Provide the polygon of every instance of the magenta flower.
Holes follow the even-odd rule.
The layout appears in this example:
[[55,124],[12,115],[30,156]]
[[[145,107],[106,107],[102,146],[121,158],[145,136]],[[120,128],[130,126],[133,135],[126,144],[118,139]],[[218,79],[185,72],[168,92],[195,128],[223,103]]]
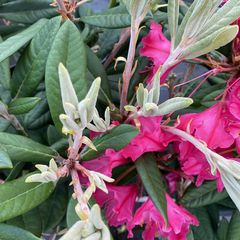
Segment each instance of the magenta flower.
[[187,235],[189,231],[190,224],[197,226],[199,225],[197,218],[191,214],[184,208],[176,204],[172,198],[167,195],[166,194],[167,200],[168,211],[167,209],[168,217],[168,227],[167,228],[163,217],[154,205],[150,198],[137,210],[134,216],[132,221],[127,226],[129,233],[128,237],[133,237],[132,229],[136,226],[145,224],[145,229],[143,233],[143,240],[154,240],[156,236],[166,237],[170,240],[183,240],[187,239]]
[[155,22],[152,22],[150,27],[150,31],[147,36],[145,36],[142,40],[143,47],[140,50],[140,54],[143,56],[147,57],[152,61],[154,65],[152,71],[149,76],[149,80],[151,80],[153,76],[157,71],[160,66],[166,61],[169,56],[170,53],[171,43],[163,34],[162,30],[162,26]]
[[137,185],[116,186],[108,184],[107,183],[107,188],[109,192],[108,194],[104,193],[103,191],[97,190],[94,196],[97,202],[101,207],[105,209],[106,219],[107,217],[108,223],[112,226],[117,226],[131,222],[133,217],[132,215],[133,213],[133,209],[137,195],[138,191]]
[[134,161],[139,158],[139,157],[145,153],[150,152],[156,152],[165,150],[169,143],[170,142],[177,138],[163,131],[162,130],[160,125],[161,123],[162,117],[145,117],[141,116],[140,118],[139,116],[140,128],[140,133],[123,149],[120,152],[124,158],[130,158]]

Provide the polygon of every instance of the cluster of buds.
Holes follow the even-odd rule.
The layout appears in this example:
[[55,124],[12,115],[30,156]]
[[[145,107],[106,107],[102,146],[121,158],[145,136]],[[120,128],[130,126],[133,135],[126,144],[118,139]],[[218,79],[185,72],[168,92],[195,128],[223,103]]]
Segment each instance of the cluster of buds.
[[159,79],[160,71],[155,75],[153,80],[153,84],[150,90],[144,87],[142,83],[140,83],[136,94],[137,102],[137,106],[135,106],[129,105],[125,106],[125,110],[133,112],[134,115],[141,116],[158,116],[165,115],[170,113],[187,107],[191,105],[193,102],[191,98],[179,97],[172,98],[168,100],[161,104],[159,104],[160,98],[160,86]]
[[96,132],[104,132],[109,129],[110,125],[110,112],[109,108],[106,109],[105,114],[105,120],[100,117],[96,108],[96,104],[100,87],[101,82],[100,78],[95,79],[92,84],[86,96],[83,100],[79,102],[68,72],[66,68],[60,62],[59,67],[59,74],[61,93],[65,114],[60,114],[60,119],[63,125],[63,130],[62,128],[63,133],[73,135],[81,135],[84,129],[87,128]]

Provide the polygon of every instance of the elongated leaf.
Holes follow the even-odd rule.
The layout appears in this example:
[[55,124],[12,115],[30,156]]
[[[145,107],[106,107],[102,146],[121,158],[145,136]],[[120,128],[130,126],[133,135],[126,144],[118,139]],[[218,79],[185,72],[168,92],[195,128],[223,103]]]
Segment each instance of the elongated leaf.
[[54,41],[48,58],[45,77],[46,81],[46,89],[47,97],[50,108],[51,114],[56,127],[61,131],[62,125],[60,122],[59,117],[60,114],[64,113],[61,96],[59,80],[58,73],[58,67],[60,62],[62,62],[69,72],[70,76],[76,92],[78,96],[78,101],[82,100],[85,96],[87,92],[86,75],[86,58],[85,47],[81,36],[79,31],[75,25],[70,21],[66,21],[61,27],[56,36]]
[[109,148],[113,149],[117,151],[122,149],[123,148],[139,133],[138,129],[130,125],[123,124],[114,128],[105,134],[99,137],[96,137],[93,141],[94,146],[96,147],[97,151],[95,151],[89,147],[85,147],[81,153],[81,159],[87,161],[95,158],[102,154],[105,150]]
[[162,176],[158,168],[156,160],[153,155],[153,154],[149,153],[151,154],[146,154],[141,157],[135,162],[136,164],[137,171],[147,192],[155,205],[160,212],[161,214],[164,218],[166,223],[168,222],[167,208],[166,195],[166,191],[164,185],[164,181]]
[[46,200],[53,190],[54,188],[54,184],[50,182],[51,183],[42,183],[38,184],[34,183],[25,183],[26,176],[21,178],[20,178],[0,185],[0,190],[1,194],[0,199],[0,222],[2,222],[22,214],[27,212],[37,206],[45,200]]
[[5,133],[0,133],[0,148],[7,152],[10,158],[17,161],[30,162],[39,162],[48,163],[51,158],[57,154],[55,151],[48,147],[38,143],[28,138],[21,136],[13,134]]
[[11,168],[13,167],[11,160],[9,156],[6,152],[2,151],[0,151],[0,169]]
[[193,13],[193,11],[199,0],[195,0],[191,6],[189,8],[180,25],[177,32],[177,36],[175,40],[175,46],[176,46],[181,42],[184,31],[189,20]]
[[226,2],[223,7],[219,8],[219,9],[208,21],[204,28],[203,34],[202,35],[206,37],[208,35],[232,23],[238,18],[239,18],[240,12],[240,5],[238,0],[230,0]]
[[18,98],[12,101],[8,106],[9,113],[17,115],[26,113],[33,109],[39,102],[42,99],[35,97],[30,97],[28,98]]
[[48,21],[44,27],[35,35],[30,44],[25,50],[17,64],[16,68],[14,70],[13,75],[11,81],[11,88],[12,96],[17,97],[33,96],[41,80],[43,79],[48,55],[52,45],[53,41],[60,26],[61,22],[61,17],[57,17]]
[[17,227],[12,226],[5,224],[0,224],[0,239],[3,240],[24,240],[40,240],[40,238],[38,238],[29,232],[26,231]]
[[23,46],[32,39],[35,34],[42,28],[47,21],[46,19],[42,19],[32,25],[28,28],[20,33],[9,38],[0,44],[0,62],[1,62],[11,55],[16,52]]
[[216,185],[215,181],[208,181],[210,182],[205,182],[202,186],[198,188],[194,187],[190,187],[186,192],[182,198],[180,199],[180,203],[187,207],[196,208],[212,204],[213,203],[217,202],[224,199],[228,197],[228,195],[224,188],[223,192],[218,192],[216,188]]
[[238,240],[240,235],[240,215],[239,211],[235,211],[232,216],[231,220],[229,224],[227,236],[227,239],[232,240]]
[[[6,59],[0,63],[0,94],[1,92],[0,100],[1,98],[3,102],[7,103],[9,101],[10,97],[10,68],[9,59]],[[2,39],[0,36],[0,44],[2,43]]]
[[38,207],[43,221],[43,230],[44,232],[54,228],[59,224],[65,215],[67,210],[68,198],[68,192],[69,186],[68,184],[59,182],[56,187],[54,191],[48,199]]
[[217,234],[218,240],[228,240],[227,236],[229,223],[228,223],[227,219],[224,218],[220,221],[219,226],[217,232]]
[[40,93],[36,94],[36,97],[40,98],[41,100],[36,107],[26,114],[25,114],[23,122],[24,122],[24,126],[29,129],[36,129],[42,127],[49,122],[51,118],[45,92],[38,92]]
[[101,87],[105,94],[107,94],[108,97],[111,97],[111,94],[108,81],[107,75],[105,70],[102,64],[98,58],[88,46],[86,44],[87,61],[87,65],[89,70],[94,77],[95,78],[100,77],[101,79]]
[[191,209],[187,209],[189,210],[196,216],[199,221],[200,222],[198,227],[192,226],[192,230],[194,235],[194,239],[199,240],[207,239],[210,240],[215,240],[215,236],[210,219],[209,215],[206,208],[202,207],[203,208]]
[[100,14],[90,15],[85,16],[81,17],[81,21],[88,24],[104,28],[122,28],[127,27],[131,25],[131,17],[129,13],[127,12],[126,8],[122,6],[117,6],[119,7],[112,8]]
[[52,7],[49,5],[53,2],[50,0],[42,0],[38,1],[34,0],[17,0],[13,1],[10,1],[6,4],[0,7],[0,17],[2,17],[14,22],[26,23],[30,24],[35,22],[40,19],[45,18],[50,18],[57,15],[57,10]]
[[173,47],[174,49],[174,44],[176,36],[178,26],[179,12],[179,0],[171,0],[173,1],[168,1],[168,21],[169,31],[171,36]]

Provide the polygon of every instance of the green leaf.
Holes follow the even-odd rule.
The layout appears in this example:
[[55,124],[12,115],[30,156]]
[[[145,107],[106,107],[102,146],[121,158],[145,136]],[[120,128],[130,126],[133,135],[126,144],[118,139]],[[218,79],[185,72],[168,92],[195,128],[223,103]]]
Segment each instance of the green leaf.
[[234,240],[239,240],[240,232],[240,214],[238,210],[235,210],[233,214],[229,224],[228,229],[227,238],[225,239]]
[[211,51],[219,48],[223,46],[224,46],[230,42],[235,38],[237,34],[239,29],[238,26],[234,25],[233,26],[229,26],[222,28],[215,32],[202,39],[191,45],[182,53],[180,58],[182,57],[186,59],[190,59],[198,57],[207,53]]
[[87,61],[87,65],[89,70],[94,77],[95,78],[100,77],[101,79],[101,88],[108,97],[111,97],[111,94],[108,81],[107,75],[105,70],[102,64],[99,59],[87,45],[86,44]]
[[5,151],[0,151],[0,169],[5,169],[14,167],[13,166],[13,165],[9,156]]
[[191,213],[195,215],[199,221],[199,225],[198,227],[192,226],[192,230],[194,235],[194,239],[199,240],[207,239],[210,240],[215,240],[215,236],[211,223],[209,215],[206,208],[202,207],[203,208],[191,209],[187,209],[191,211]]
[[240,14],[240,7],[239,0],[228,0],[224,6],[223,6],[215,13],[213,17],[212,16],[204,27],[203,32],[203,36],[207,37],[206,36],[232,23],[237,19],[239,18]]
[[77,200],[72,198],[69,201],[67,210],[67,214],[66,218],[67,220],[67,224],[68,228],[69,228],[74,225],[78,220],[79,222],[79,218],[77,214],[76,215],[75,207],[77,204]]
[[228,240],[227,235],[228,231],[228,227],[229,223],[228,223],[227,219],[224,218],[220,221],[219,226],[217,232],[217,236],[218,240]]
[[204,182],[204,183],[201,187],[197,188],[194,186],[188,188],[188,189],[180,200],[180,203],[187,207],[194,208],[196,208],[212,204],[213,203],[217,202],[224,199],[228,197],[228,194],[225,189],[221,192],[217,192],[216,185],[215,181],[207,181],[209,182]]
[[89,147],[85,147],[81,153],[81,159],[85,161],[87,161],[95,158],[102,154],[105,150],[109,148],[113,149],[117,151],[123,149],[134,137],[138,135],[139,132],[138,129],[130,125],[122,124],[121,124],[108,132],[100,136],[95,138],[93,141],[94,146],[96,147],[97,151],[95,151]]
[[41,100],[36,107],[26,114],[25,115],[23,120],[24,124],[24,126],[28,129],[37,129],[41,127],[42,127],[49,122],[51,118],[45,92],[38,92],[40,93],[36,94],[36,97],[40,98]]
[[0,133],[0,147],[8,154],[10,158],[16,161],[31,162],[40,163],[40,162],[44,163],[48,163],[51,158],[57,155],[55,151],[48,147],[34,141],[26,137],[25,137],[18,135],[6,133],[1,132],[3,133]]
[[42,183],[38,184],[34,183],[25,183],[26,176],[12,181],[10,181],[0,185],[0,190],[1,194],[0,199],[0,222],[2,222],[27,212],[37,206],[48,198],[48,197],[54,189],[54,185],[52,182],[48,183]]
[[166,192],[163,178],[158,168],[157,162],[152,153],[148,153],[150,154],[146,154],[141,157],[135,162],[136,164],[137,171],[148,194],[158,210],[159,210],[161,214],[164,218],[166,223],[168,222],[167,207],[166,196]]
[[5,224],[0,224],[0,239],[3,240],[24,240],[40,240],[40,238],[38,238],[32,234],[24,230],[17,227],[12,226]]
[[222,93],[223,93],[224,89],[219,89],[215,91],[214,91],[206,96],[201,100],[201,104],[206,107],[210,107],[217,102],[215,101],[217,100],[213,100]]
[[65,215],[67,210],[68,198],[68,191],[69,187],[68,182],[63,183],[59,182],[58,183],[54,191],[48,199],[43,203],[39,206],[38,206],[43,223],[43,231],[45,232],[50,230],[56,227],[61,221]]
[[81,21],[88,24],[104,28],[122,28],[129,27],[131,24],[131,17],[129,13],[127,11],[125,7],[121,6],[113,8],[112,8],[100,14],[97,14],[85,16],[81,17]]
[[27,97],[23,98],[19,98],[12,100],[8,106],[8,110],[10,114],[18,115],[26,113],[33,109],[39,102],[42,99],[35,97]]
[[[1,94],[0,99],[2,99],[3,102],[6,103],[9,101],[10,97],[10,63],[8,58],[6,59],[0,63],[0,89]],[[0,44],[2,43],[2,39],[0,35]]]
[[47,20],[46,19],[42,19],[40,20],[25,30],[9,38],[0,44],[0,62],[1,62],[16,52],[28,42],[32,39],[35,34],[46,24]]
[[0,16],[13,22],[17,22],[30,24],[35,22],[40,19],[45,18],[50,18],[57,15],[57,10],[49,5],[52,3],[52,0],[37,0],[39,1],[33,0],[16,0],[14,1],[10,1],[6,4],[0,6]]
[[11,219],[6,222],[7,224],[15,226],[30,232],[36,236],[40,237],[41,236],[43,231],[42,226],[42,220],[40,214],[39,208],[37,207],[33,209],[24,214]]
[[169,31],[171,36],[173,47],[174,49],[174,44],[176,36],[178,26],[179,14],[179,0],[171,0],[173,1],[168,1],[168,21]]
[[11,81],[11,88],[12,96],[16,97],[20,97],[31,96],[35,93],[36,89],[44,76],[47,59],[50,50],[55,37],[60,27],[61,21],[61,17],[55,17],[47,22],[45,26],[41,28],[41,30],[35,35],[30,44],[25,50],[18,61],[13,73]]
[[227,191],[226,193],[225,188],[222,192],[218,192],[216,188],[216,184],[215,181],[207,181],[209,182],[204,182],[204,183],[201,187],[197,188],[194,186],[189,187],[188,189],[180,200],[180,203],[186,206],[187,207],[195,208],[212,204],[213,203],[220,201],[227,198],[228,196]]
[[86,75],[86,70],[87,68],[86,63],[86,59],[85,46],[79,31],[75,25],[71,21],[67,20],[61,27],[56,36],[54,41],[47,61],[46,74],[45,78],[46,80],[46,92],[51,114],[56,127],[61,132],[62,124],[60,123],[59,116],[60,114],[64,113],[61,96],[59,79],[58,74],[58,66],[60,62],[66,67],[69,73],[76,92],[78,96],[78,101],[82,100],[85,96],[87,92]]

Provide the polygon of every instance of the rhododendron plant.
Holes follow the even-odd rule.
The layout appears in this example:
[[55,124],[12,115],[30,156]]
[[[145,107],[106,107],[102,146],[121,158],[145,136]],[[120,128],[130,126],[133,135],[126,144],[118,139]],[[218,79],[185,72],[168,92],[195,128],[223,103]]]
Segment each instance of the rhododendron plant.
[[[81,240],[141,239],[148,240],[161,239],[178,240],[239,239],[240,201],[240,0],[196,0],[192,1],[178,0],[33,0],[0,0],[0,197],[0,239],[32,240],[41,239]],[[98,9],[99,3],[104,10]]]

